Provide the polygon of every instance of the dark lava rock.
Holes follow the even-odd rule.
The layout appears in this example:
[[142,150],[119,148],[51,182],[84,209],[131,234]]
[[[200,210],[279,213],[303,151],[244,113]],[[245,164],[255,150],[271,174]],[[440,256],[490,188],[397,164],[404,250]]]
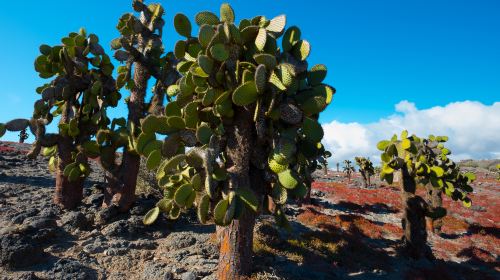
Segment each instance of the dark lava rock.
[[89,228],[89,223],[86,216],[80,212],[72,211],[64,214],[61,219],[61,223],[64,229],[69,230],[74,230],[76,229],[85,230]]
[[53,279],[63,279],[84,280],[97,279],[97,273],[93,270],[80,263],[79,261],[68,259],[60,259],[55,263],[53,268],[50,273]]
[[173,279],[173,274],[165,269],[165,265],[158,264],[156,263],[151,263],[153,264],[146,265],[143,271],[141,279],[148,280],[169,280]]
[[20,268],[30,266],[37,263],[41,261],[43,256],[43,248],[34,243],[30,238],[17,234],[6,234],[1,237],[0,244],[0,264],[10,269]]
[[96,194],[92,194],[85,198],[85,201],[86,203],[96,207],[98,207],[103,204],[102,203],[104,198],[104,195],[101,193],[94,193]]
[[113,205],[112,206],[105,208],[102,209],[97,212],[95,219],[95,223],[98,224],[103,225],[108,223],[109,222],[119,214],[119,210],[117,206]]
[[26,218],[34,216],[37,214],[38,214],[38,210],[33,208],[26,210],[26,211],[15,216],[11,219],[12,223],[17,224],[22,224]]

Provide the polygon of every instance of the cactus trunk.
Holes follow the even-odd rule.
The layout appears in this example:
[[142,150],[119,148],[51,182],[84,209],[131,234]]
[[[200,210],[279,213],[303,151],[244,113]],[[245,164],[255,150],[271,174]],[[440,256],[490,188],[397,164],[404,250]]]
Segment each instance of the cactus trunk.
[[[226,164],[228,168],[229,179],[226,186],[226,191],[230,191],[240,187],[251,186],[252,190],[258,194],[262,193],[257,188],[262,187],[261,177],[258,170],[250,167],[250,158],[254,143],[256,143],[252,125],[253,121],[252,114],[244,108],[238,108],[235,113],[234,123],[225,128],[227,132],[227,141],[226,152],[228,156]],[[255,214],[247,210],[243,214],[239,219],[233,220],[229,226],[225,227],[218,227],[217,232],[220,248],[219,264],[217,273],[220,280],[239,279],[243,276],[251,274],[252,262],[251,264],[253,245],[253,230],[255,223]]]
[[[68,136],[61,136],[57,144],[58,148],[58,161],[56,173],[56,181],[54,197],[53,199],[55,204],[59,205],[62,209],[73,209],[80,203],[83,197],[83,185],[84,179],[80,178],[72,182],[69,181],[68,177],[64,176],[63,171],[67,165],[73,162],[72,158],[73,144],[72,138]],[[65,109],[61,117],[61,123],[65,123],[69,122],[71,106],[71,104],[67,101],[65,105]]]
[[415,195],[416,187],[415,179],[410,175],[406,167],[401,168],[401,178],[400,182],[402,190],[402,204],[404,208],[402,220],[403,235],[402,239],[403,243],[403,254],[414,259],[427,258],[432,259],[432,252],[427,243],[426,220],[425,216],[427,205],[425,201],[419,196]]
[[227,280],[240,279],[242,276],[250,274],[252,269],[253,237],[253,231],[255,223],[255,215],[247,210],[238,220],[233,220],[229,226],[225,227],[217,226],[217,234],[220,247],[219,264],[217,274],[219,280]]
[[[135,201],[135,193],[136,185],[140,164],[140,156],[133,152],[125,149],[119,171],[117,175],[114,179],[109,181],[106,190],[104,206],[109,206],[113,204],[117,205],[121,212],[128,211]],[[146,93],[147,85],[150,75],[146,67],[139,62],[135,62],[134,78],[135,88],[131,90],[130,99],[128,103],[128,121],[134,123],[135,127],[140,127],[140,120],[144,114],[144,100]],[[114,177],[112,173],[110,177]]]
[[[437,208],[438,207],[442,207],[442,191],[438,189],[434,189],[429,183],[427,186],[426,184],[427,194],[427,198],[428,202],[433,209]],[[427,218],[429,227],[432,232],[437,234],[441,233],[443,222],[442,218],[433,218],[429,217]]]
[[368,182],[367,174],[363,171],[360,171],[360,172],[362,176],[362,181],[363,187],[367,188],[365,187],[367,187],[369,183]]

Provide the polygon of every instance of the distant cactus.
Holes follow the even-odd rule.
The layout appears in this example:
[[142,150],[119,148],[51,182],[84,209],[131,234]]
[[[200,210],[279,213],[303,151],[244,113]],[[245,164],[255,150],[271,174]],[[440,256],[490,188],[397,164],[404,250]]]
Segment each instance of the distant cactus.
[[25,143],[23,142],[29,138],[28,132],[27,134],[27,129],[24,129],[20,131],[19,136],[19,143]]
[[359,172],[361,173],[364,187],[370,186],[371,184],[371,179],[369,178],[375,174],[375,170],[374,169],[373,164],[370,160],[370,159],[362,157],[355,157],[356,164],[359,166]]
[[322,170],[323,168],[324,174],[326,177],[328,174],[328,157],[329,159],[332,155],[331,152],[327,151],[324,151],[326,152],[318,157],[318,161],[321,165]]
[[500,164],[498,164],[496,165],[497,173],[497,180],[500,181]]
[[[160,211],[174,220],[187,209],[195,207],[202,224],[211,219],[219,226],[218,235],[221,245],[218,279],[235,279],[251,271],[252,238],[256,214],[265,211],[271,212],[280,226],[289,227],[283,207],[289,197],[305,197],[312,181],[311,174],[318,166],[318,157],[325,151],[320,142],[324,133],[318,121],[319,114],[331,102],[335,89],[322,83],[326,75],[326,67],[320,64],[309,69],[306,60],[310,51],[309,43],[300,38],[300,30],[295,26],[285,31],[285,16],[279,16],[269,20],[262,16],[241,20],[238,27],[234,22],[234,12],[228,4],[222,4],[219,17],[210,12],[201,12],[195,17],[199,30],[197,35],[192,35],[192,24],[186,16],[178,13],[174,19],[174,28],[184,39],[176,43],[174,53],[178,60],[177,69],[183,76],[176,83],[167,88],[167,95],[173,100],[167,104],[162,116],[149,115],[141,121],[142,131],[135,141],[135,150],[147,159],[147,167],[157,171],[157,179],[165,197],[145,217],[145,224],[153,223]],[[164,141],[158,140],[156,135],[167,135]],[[282,36],[282,48],[278,48],[278,39]]]
[[352,174],[353,172],[354,174],[355,170],[354,166],[352,166],[352,161],[348,160],[344,160],[343,172],[345,173],[348,180],[350,183]]
[[[36,157],[44,146],[43,154],[49,157],[49,169],[56,173],[55,203],[65,208],[73,208],[81,201],[83,180],[91,171],[87,162],[89,158],[99,158],[99,162],[105,171],[107,182],[104,205],[117,204],[121,211],[127,210],[135,200],[135,189],[140,161],[140,157],[135,150],[134,142],[141,129],[140,119],[149,112],[155,114],[162,111],[166,88],[178,78],[172,52],[164,55],[161,37],[163,24],[163,8],[158,4],[145,5],[141,0],[133,0],[133,9],[141,13],[140,18],[128,13],[121,17],[117,26],[121,36],[111,42],[111,46],[115,51],[114,57],[126,65],[118,67],[118,76],[116,80],[112,77],[114,67],[101,45],[97,36],[93,34],[87,35],[85,30],[81,29],[79,33],[71,33],[62,39],[62,45],[52,46],[44,45],[40,46],[41,55],[35,60],[35,69],[42,78],[55,78],[50,82],[36,89],[41,98],[35,104],[35,109],[31,120],[19,119],[0,125],[0,137],[7,131],[23,131],[29,126],[36,138],[29,156]],[[132,94],[126,99],[129,111],[128,118],[119,118],[111,120],[108,116],[108,109],[116,106],[121,98],[119,91],[124,85]],[[152,101],[148,104],[144,103],[148,79],[156,78]],[[46,133],[45,127],[59,116],[58,134]],[[124,150],[122,159],[118,164],[116,158],[118,150]]]
[[391,184],[396,171],[401,173],[401,184],[404,209],[402,224],[404,232],[403,240],[405,253],[414,258],[428,257],[433,258],[432,253],[427,244],[427,234],[425,228],[425,216],[435,219],[439,219],[446,215],[446,211],[443,207],[430,205],[422,198],[416,194],[416,186],[430,184],[434,190],[440,190],[454,200],[461,200],[466,207],[470,207],[471,201],[467,194],[473,192],[470,183],[476,178],[473,173],[462,174],[456,164],[447,157],[451,152],[442,144],[449,139],[445,136],[430,136],[426,139],[422,139],[414,135],[408,136],[408,131],[403,131],[400,139],[395,135],[389,140],[380,141],[376,147],[383,152],[381,156],[383,166],[380,175],[381,179]]
[[339,172],[340,172],[340,164],[338,161],[336,164],[336,171]]
[[[5,129],[11,131],[25,131],[28,126],[35,137],[32,149],[28,156],[36,157],[45,146],[44,155],[50,157],[49,168],[56,173],[56,185],[54,199],[55,203],[65,208],[73,208],[79,203],[82,197],[83,179],[89,175],[90,169],[87,162],[91,140],[99,129],[107,126],[110,121],[107,115],[107,108],[117,106],[120,95],[115,86],[115,81],[112,76],[113,66],[99,43],[98,37],[92,33],[88,35],[83,28],[77,33],[71,33],[66,37],[62,38],[62,44],[54,46],[43,45],[39,47],[41,55],[36,58],[34,66],[40,77],[47,79],[53,78],[50,82],[36,89],[40,99],[35,102],[33,115],[31,120],[19,119],[11,121],[5,124]],[[58,116],[58,134],[46,133],[46,126],[54,121]]]

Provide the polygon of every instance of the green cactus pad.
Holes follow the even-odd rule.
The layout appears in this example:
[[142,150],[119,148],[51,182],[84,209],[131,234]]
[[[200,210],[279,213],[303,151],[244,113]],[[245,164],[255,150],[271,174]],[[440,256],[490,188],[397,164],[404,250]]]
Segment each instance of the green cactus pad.
[[160,200],[156,205],[158,207],[161,212],[166,213],[168,214],[171,210],[173,205],[173,201],[172,200],[167,198],[164,198]]
[[1,123],[0,124],[0,138],[4,136],[6,132],[6,129],[5,124]]
[[142,119],[141,122],[141,128],[143,132],[144,133],[149,134],[153,134],[158,128],[160,126],[158,117],[154,115],[149,115]]
[[225,199],[221,200],[220,200],[216,205],[213,211],[214,220],[216,224],[221,225],[223,225],[224,218],[228,209],[229,203],[229,201]]
[[159,150],[153,150],[149,155],[147,161],[146,166],[149,170],[153,170],[157,168],[160,164],[161,160],[161,154]]
[[250,104],[256,101],[258,95],[256,85],[254,81],[249,81],[235,89],[233,93],[232,98],[233,103],[239,106],[245,106]]
[[178,34],[185,37],[189,38],[191,35],[191,31],[192,29],[191,24],[188,18],[184,15],[179,13],[175,15],[174,20],[174,26]]
[[204,195],[200,200],[198,204],[197,215],[200,222],[200,223],[205,224],[207,221],[209,211],[210,207],[210,198],[208,195]]
[[308,116],[309,116],[317,114],[321,112],[326,108],[327,104],[325,98],[321,96],[313,96],[309,98],[300,106],[300,107],[307,117]]
[[244,187],[240,187],[235,191],[236,195],[240,198],[242,202],[244,202],[247,207],[255,212],[257,212],[258,211],[259,203],[258,199],[254,192],[248,188]]
[[203,144],[208,144],[213,133],[212,130],[208,124],[204,123],[202,123],[197,129],[196,134],[198,141]]
[[177,101],[172,101],[168,103],[167,103],[165,107],[165,115],[166,117],[179,116],[179,117],[182,116],[182,112],[180,107],[179,106]]
[[260,28],[255,39],[255,46],[259,51],[263,51],[266,44],[267,38],[267,34],[266,29],[262,28]]
[[168,117],[167,122],[168,126],[169,126],[173,128],[178,129],[180,130],[185,128],[186,126],[186,125],[183,118],[176,116],[171,116],[173,117]]
[[146,225],[150,225],[154,223],[157,219],[159,215],[160,211],[160,209],[159,207],[155,207],[153,208],[147,212],[143,219],[143,224]]
[[224,45],[219,43],[217,44],[216,44],[210,48],[210,53],[215,60],[222,62],[228,59],[229,57],[229,53]]
[[215,25],[219,24],[219,19],[216,15],[211,12],[207,11],[203,11],[195,15],[195,21],[198,26],[201,26],[205,24],[208,25]]
[[278,174],[278,178],[281,185],[286,188],[289,189],[294,189],[297,185],[299,181],[299,180],[296,174],[292,170],[288,169]]
[[179,154],[175,156],[174,156],[167,161],[164,165],[163,169],[164,169],[166,173],[173,170],[177,168],[178,165],[186,159],[186,155],[184,154]]
[[211,88],[210,87],[204,95],[202,99],[202,105],[205,106],[209,106],[214,102],[216,97],[215,90]]
[[[199,55],[197,61],[199,65],[204,72],[208,74],[211,74],[214,66],[214,61],[207,56],[205,55]],[[207,76],[208,78],[208,75]]]
[[305,40],[301,40],[294,46],[293,51],[293,55],[298,59],[301,61],[302,61],[306,60],[310,53],[311,49],[309,42]]
[[333,96],[335,93],[335,89],[327,85],[320,84],[322,85],[315,86],[314,89],[314,94],[317,95],[321,96],[325,98],[326,104],[330,104],[333,98]]
[[283,205],[287,202],[288,196],[287,189],[286,189],[279,184],[275,184],[272,190],[271,194],[273,199],[276,204]]
[[285,15],[281,15],[274,18],[270,21],[268,26],[266,28],[269,32],[273,32],[274,33],[279,34],[283,32],[286,24],[286,17]]
[[314,66],[313,66],[307,74],[307,78],[309,83],[311,86],[315,86],[321,84],[325,78],[327,74],[327,69],[325,65],[323,64],[318,64]]
[[203,187],[203,184],[201,175],[199,173],[195,173],[197,174],[194,174],[190,181],[192,185],[194,190],[198,192],[202,191]]
[[180,41],[177,41],[174,47],[174,54],[177,59],[183,59],[185,55],[186,51],[186,42],[182,40],[178,40]]
[[283,37],[282,42],[283,51],[286,52],[290,52],[300,39],[301,35],[301,32],[299,28],[295,26],[291,26],[293,27],[288,28],[285,33]]
[[267,83],[267,77],[266,69],[265,65],[261,64],[259,64],[259,65],[256,69],[254,78],[255,80],[257,92],[260,94],[262,94],[265,92]]
[[304,118],[304,119],[302,128],[305,135],[310,141],[316,142],[320,142],[324,135],[324,132],[320,124],[315,120],[311,118],[307,117]]
[[201,26],[199,30],[198,37],[199,42],[203,48],[206,48],[210,43],[213,38],[214,38],[215,32],[213,27],[209,25],[205,24]]
[[185,207],[188,199],[194,191],[192,185],[189,183],[185,184],[184,184],[177,189],[174,196],[174,202],[180,207]]
[[235,19],[234,11],[230,5],[226,3],[223,3],[220,8],[220,18],[222,22],[233,23]]
[[261,64],[265,65],[268,70],[272,70],[276,67],[277,63],[275,56],[265,53],[261,53],[263,54],[258,54],[254,55],[254,60],[258,63],[256,64]]
[[29,127],[29,120],[25,119],[15,119],[10,121],[5,124],[5,129],[9,131],[14,132],[21,131]]
[[68,178],[69,182],[73,182],[77,181],[81,174],[81,172],[79,168],[77,167],[73,167],[69,173]]
[[268,163],[269,167],[274,173],[278,174],[288,169],[288,164],[281,164],[277,161],[276,160],[271,158],[271,159],[268,160]]
[[292,194],[296,197],[301,198],[305,198],[308,192],[308,188],[307,187],[303,182],[299,182],[299,183],[292,191],[291,189],[291,194]]

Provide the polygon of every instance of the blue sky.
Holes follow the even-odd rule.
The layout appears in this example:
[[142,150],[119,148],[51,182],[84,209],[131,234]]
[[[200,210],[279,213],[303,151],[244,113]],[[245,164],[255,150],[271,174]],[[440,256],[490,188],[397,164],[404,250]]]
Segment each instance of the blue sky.
[[[258,0],[248,1],[161,1],[166,10],[165,18],[167,22],[164,40],[167,49],[172,49],[175,42],[179,37],[173,29],[172,24],[174,13],[182,12],[192,19],[198,11],[209,10],[218,13],[220,3],[228,2],[235,8],[237,20],[262,14],[269,18],[281,14],[287,14],[288,26],[296,25],[301,28],[303,37],[312,43],[312,52],[309,58],[310,64],[325,63],[330,71],[326,81],[338,90],[333,102],[320,118],[323,123],[335,121],[346,123],[374,123],[395,113],[394,105],[405,99],[422,109],[468,100],[477,101],[488,106],[500,100],[500,1],[426,0],[403,1],[399,0],[301,1]],[[99,36],[105,48],[118,33],[115,28],[119,15],[131,11],[129,0],[84,1],[82,5],[67,5],[68,1],[53,0],[49,1],[24,0],[22,6],[14,1],[4,1],[0,14],[0,32],[4,41],[0,46],[0,94],[5,97],[0,108],[0,120],[31,116],[32,103],[37,97],[34,89],[43,83],[33,68],[33,62],[38,54],[38,46],[43,43],[51,45],[59,43],[61,37],[82,27]],[[122,113],[125,108],[120,108],[116,113]],[[14,135],[8,135],[7,139],[14,139]]]

